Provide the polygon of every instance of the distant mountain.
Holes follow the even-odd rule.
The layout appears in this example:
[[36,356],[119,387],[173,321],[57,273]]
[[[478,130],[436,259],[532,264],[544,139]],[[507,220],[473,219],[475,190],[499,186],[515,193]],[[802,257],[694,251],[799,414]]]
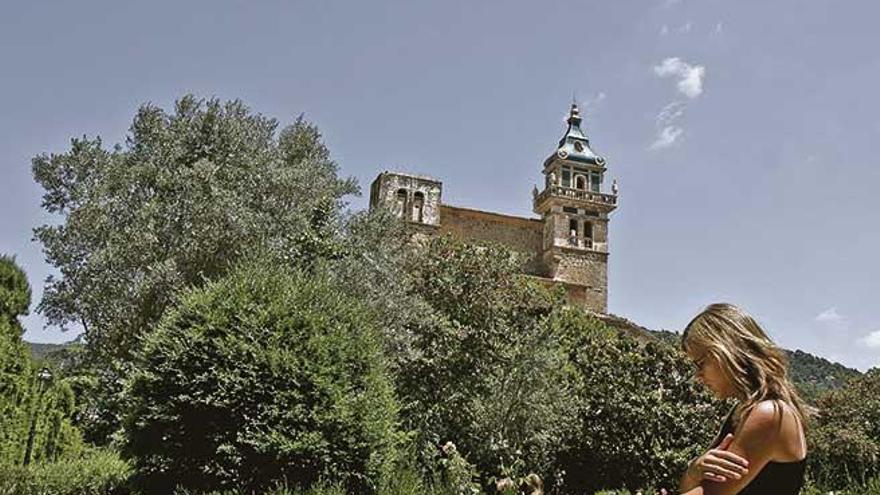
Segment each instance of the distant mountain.
[[52,353],[69,348],[79,344],[75,341],[60,344],[42,343],[34,343],[25,341],[25,343],[29,348],[34,359],[38,361],[43,361]]
[[[821,394],[827,391],[840,388],[851,379],[861,376],[861,372],[799,350],[792,351],[783,349],[789,361],[789,369],[790,377],[804,399],[813,404]],[[681,333],[665,330],[650,330],[627,319],[616,315],[603,315],[595,314],[595,316],[610,326],[618,329],[643,341],[649,338],[667,343],[676,347],[680,346]]]
[[862,375],[858,370],[848,368],[838,363],[833,363],[826,359],[798,350],[792,351],[786,350],[790,364],[789,372],[792,380],[798,388],[804,398],[809,402],[813,403],[823,392],[841,387],[849,381]]

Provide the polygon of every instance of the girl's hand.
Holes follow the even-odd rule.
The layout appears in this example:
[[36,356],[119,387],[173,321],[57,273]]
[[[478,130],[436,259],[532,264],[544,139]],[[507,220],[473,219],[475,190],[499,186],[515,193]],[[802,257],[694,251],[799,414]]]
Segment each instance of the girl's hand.
[[690,476],[695,479],[703,479],[716,482],[724,482],[733,479],[739,479],[744,474],[748,472],[748,462],[746,459],[726,450],[733,441],[733,434],[727,434],[717,447],[708,451],[691,463],[688,469]]

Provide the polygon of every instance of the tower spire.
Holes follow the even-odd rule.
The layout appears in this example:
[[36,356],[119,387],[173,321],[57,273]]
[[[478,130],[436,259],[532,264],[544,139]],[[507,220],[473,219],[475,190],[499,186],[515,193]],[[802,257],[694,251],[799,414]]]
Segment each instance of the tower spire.
[[604,165],[604,159],[593,151],[590,147],[590,143],[588,138],[581,127],[582,119],[577,103],[573,97],[568,116],[566,120],[568,125],[567,130],[559,142],[555,156],[560,158],[578,162],[599,165]]

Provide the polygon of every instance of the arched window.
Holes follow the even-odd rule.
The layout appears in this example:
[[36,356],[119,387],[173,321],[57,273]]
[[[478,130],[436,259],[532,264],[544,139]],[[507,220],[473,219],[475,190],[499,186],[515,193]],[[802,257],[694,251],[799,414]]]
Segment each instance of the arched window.
[[424,198],[424,194],[421,192],[415,192],[414,197],[412,215],[412,221],[421,223],[423,220]]
[[577,176],[576,177],[576,186],[575,184],[576,189],[581,190],[586,190],[586,179],[583,175],[579,175]]
[[406,189],[399,189],[396,194],[396,202],[394,212],[398,217],[403,218],[404,214],[407,210],[407,197],[408,195]]

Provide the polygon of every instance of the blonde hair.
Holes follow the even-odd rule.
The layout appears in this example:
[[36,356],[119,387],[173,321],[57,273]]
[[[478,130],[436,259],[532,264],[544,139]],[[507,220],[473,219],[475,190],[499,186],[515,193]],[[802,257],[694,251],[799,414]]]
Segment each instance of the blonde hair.
[[771,400],[784,402],[793,408],[803,428],[806,428],[807,420],[814,412],[800,397],[788,377],[788,360],[780,348],[773,343],[760,326],[749,314],[735,305],[724,303],[716,303],[708,306],[688,324],[682,336],[682,348],[687,352],[697,346],[713,356],[729,379],[741,401],[735,410],[734,419],[737,424],[749,414],[760,401]]

